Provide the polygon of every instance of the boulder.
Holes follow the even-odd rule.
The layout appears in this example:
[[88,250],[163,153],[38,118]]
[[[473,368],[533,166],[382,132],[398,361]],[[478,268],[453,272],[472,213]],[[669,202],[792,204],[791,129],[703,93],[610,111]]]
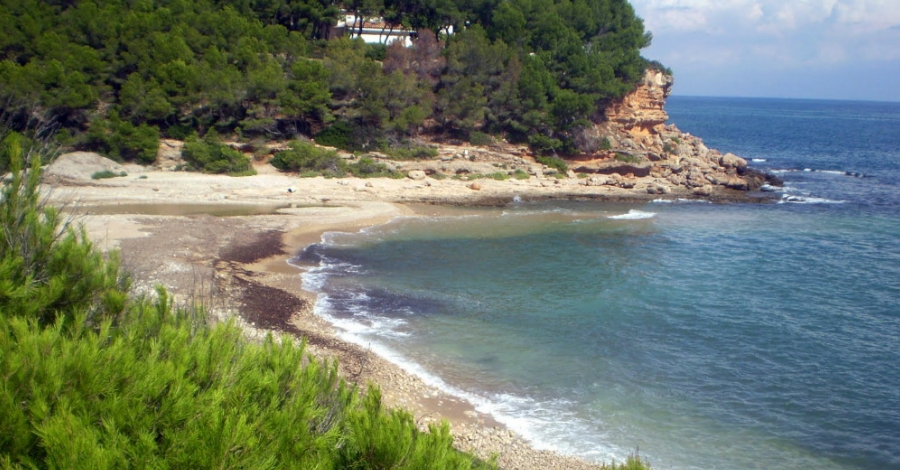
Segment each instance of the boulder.
[[584,181],[584,186],[602,186],[608,184],[608,178],[601,177],[595,176],[591,176]]
[[693,194],[697,196],[707,197],[711,195],[712,193],[712,187],[710,186],[700,186],[702,187],[698,187],[693,190]]
[[720,165],[727,168],[744,168],[748,165],[746,160],[731,153],[727,153],[719,158],[719,163]]
[[46,170],[44,174],[49,177],[55,177],[72,180],[88,181],[92,179],[92,175],[102,172],[110,172],[120,176],[128,173],[123,166],[116,162],[93,152],[71,152],[59,156]]
[[686,182],[686,180],[684,176],[674,174],[672,175],[671,175],[667,178],[670,183],[675,186],[684,186]]
[[669,194],[671,191],[670,187],[661,184],[655,183],[648,186],[647,190],[648,194],[658,194],[660,195],[665,194]]
[[423,180],[426,178],[426,174],[424,171],[420,170],[413,170],[409,171],[407,176],[411,179],[419,181]]
[[470,189],[476,191],[480,191],[482,188],[481,184],[476,182],[474,182],[466,186]]

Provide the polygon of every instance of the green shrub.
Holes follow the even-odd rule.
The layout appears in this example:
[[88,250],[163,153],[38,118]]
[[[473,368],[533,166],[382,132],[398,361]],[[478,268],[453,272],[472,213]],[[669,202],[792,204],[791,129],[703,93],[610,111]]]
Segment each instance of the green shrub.
[[372,126],[365,126],[353,121],[343,120],[339,120],[330,125],[314,136],[314,141],[321,145],[333,147],[351,152],[382,149],[387,147],[386,141],[383,135],[383,130]]
[[566,163],[563,159],[558,157],[544,156],[536,156],[535,158],[537,162],[547,166],[555,169],[559,172],[563,174],[567,173],[568,167]]
[[[0,315],[21,317],[45,326],[61,321],[69,323],[78,312],[87,312],[87,322],[117,314],[121,309],[121,302],[128,284],[126,278],[120,275],[118,258],[114,255],[108,260],[94,250],[83,231],[75,230],[64,223],[58,209],[40,204],[40,165],[42,160],[52,157],[45,152],[23,149],[21,137],[11,136],[4,140],[10,161],[11,178],[4,182],[0,196],[0,222],[4,235],[0,240]],[[26,164],[31,165],[27,175],[23,168]]]
[[636,164],[641,162],[643,160],[639,157],[633,156],[628,154],[617,152],[615,156],[615,160],[620,161],[626,163]]
[[494,142],[493,138],[489,135],[478,131],[472,131],[469,136],[469,140],[472,145],[479,146],[485,146],[493,144]]
[[391,159],[398,160],[412,160],[431,159],[437,157],[438,153],[436,149],[429,147],[420,147],[404,148],[400,147],[398,148],[390,148],[385,152]]
[[335,147],[340,149],[349,150],[356,150],[354,143],[355,124],[347,121],[336,121],[331,126],[327,127],[317,134],[314,138],[317,144]]
[[293,141],[289,143],[290,150],[277,152],[270,162],[273,166],[281,171],[286,171],[302,173],[312,173],[332,177],[344,176],[347,171],[347,164],[335,151],[323,149],[311,143],[302,141]]
[[151,164],[155,162],[159,146],[159,131],[157,127],[144,124],[136,126],[129,121],[120,119],[117,113],[113,111],[109,115],[107,119],[97,119],[92,121],[85,137],[85,147],[103,154],[114,160],[121,161],[133,161],[143,164]]
[[123,171],[117,173],[109,170],[105,170],[96,172],[91,175],[91,178],[96,180],[99,179],[106,179],[118,177],[122,177],[127,176],[127,172]]
[[554,155],[557,151],[562,150],[564,144],[561,140],[538,133],[528,135],[528,141],[530,146],[534,152],[540,155]]
[[610,139],[606,137],[604,137],[601,141],[599,146],[599,150],[602,151],[606,151],[611,150],[612,147]]
[[234,176],[245,176],[255,174],[249,158],[240,152],[220,143],[217,135],[213,132],[209,132],[203,140],[195,136],[188,137],[185,142],[182,154],[186,163],[194,170],[206,173],[227,174]]
[[503,181],[509,179],[510,177],[509,173],[503,172],[493,172],[495,173],[485,174],[484,176],[485,178],[492,179],[499,181]]
[[520,180],[526,180],[530,178],[530,175],[526,172],[520,169],[516,169],[512,175],[515,179]]
[[355,176],[362,178],[378,177],[401,178],[404,176],[399,172],[390,170],[386,165],[375,162],[372,158],[366,157],[362,157],[358,162],[347,165],[347,170]]

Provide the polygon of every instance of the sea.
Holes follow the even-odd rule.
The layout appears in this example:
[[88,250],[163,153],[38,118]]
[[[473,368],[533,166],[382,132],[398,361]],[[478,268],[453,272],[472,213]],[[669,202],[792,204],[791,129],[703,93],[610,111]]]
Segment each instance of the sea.
[[667,103],[670,121],[714,148],[746,157],[752,167],[774,173],[784,181],[784,188],[772,188],[770,203],[711,203],[700,200],[661,200],[634,204],[591,201],[513,202],[502,208],[447,209],[442,216],[401,218],[354,233],[330,232],[294,259],[314,266],[303,275],[303,287],[318,293],[315,312],[335,324],[344,338],[367,347],[445,391],[468,400],[538,447],[597,461],[622,460],[636,451],[656,469],[900,469],[900,103],[691,97],[672,96]]

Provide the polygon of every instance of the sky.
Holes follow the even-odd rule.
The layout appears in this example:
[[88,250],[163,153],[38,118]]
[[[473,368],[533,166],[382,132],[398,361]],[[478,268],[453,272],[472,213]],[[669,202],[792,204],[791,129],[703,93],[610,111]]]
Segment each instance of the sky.
[[653,33],[653,43],[641,53],[673,69],[675,76],[674,95],[833,99],[888,101],[900,101],[900,0],[630,0],[638,15],[644,19],[646,29]]

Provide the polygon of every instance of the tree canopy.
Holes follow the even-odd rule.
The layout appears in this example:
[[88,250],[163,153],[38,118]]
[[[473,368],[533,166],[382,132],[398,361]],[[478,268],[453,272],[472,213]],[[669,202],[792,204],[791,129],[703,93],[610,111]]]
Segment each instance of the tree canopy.
[[[0,14],[0,104],[21,116],[37,116],[64,129],[65,144],[103,152],[114,158],[143,161],[151,159],[149,141],[155,135],[177,138],[210,132],[241,137],[291,138],[297,135],[314,136],[333,125],[354,127],[356,148],[395,142],[424,131],[466,138],[472,131],[495,133],[549,152],[576,152],[574,135],[607,103],[633,89],[648,63],[639,53],[652,39],[627,0],[79,0],[68,2],[7,0]],[[361,19],[348,26],[361,29],[363,18],[382,18],[385,28],[417,31],[411,48],[367,44],[343,36],[337,25],[345,10]]]

